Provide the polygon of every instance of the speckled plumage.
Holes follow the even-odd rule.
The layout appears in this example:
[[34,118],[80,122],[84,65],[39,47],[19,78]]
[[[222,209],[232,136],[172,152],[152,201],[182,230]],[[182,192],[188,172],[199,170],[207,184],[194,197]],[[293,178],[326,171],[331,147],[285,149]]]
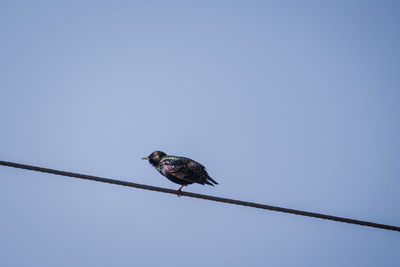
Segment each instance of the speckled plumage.
[[155,151],[147,157],[142,158],[148,160],[149,160],[150,164],[154,166],[157,170],[159,172],[168,179],[173,182],[182,185],[178,190],[179,192],[183,186],[194,183],[203,184],[207,184],[213,186],[218,183],[208,175],[207,171],[203,165],[189,158],[168,155],[163,152],[159,151]]

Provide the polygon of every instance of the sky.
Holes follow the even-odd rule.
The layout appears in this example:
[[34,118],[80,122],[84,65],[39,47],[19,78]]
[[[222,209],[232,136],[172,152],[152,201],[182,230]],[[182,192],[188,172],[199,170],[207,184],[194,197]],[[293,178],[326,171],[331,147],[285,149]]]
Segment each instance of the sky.
[[[15,1],[1,0],[0,5],[0,160],[9,161],[175,189],[179,187],[163,177],[142,158],[155,150],[192,158],[206,166],[209,174],[220,184],[214,187],[198,185],[184,187],[187,191],[400,226],[400,119],[400,16],[399,1],[40,1]],[[0,266],[345,266],[400,266],[400,234],[396,232],[213,202],[5,167],[0,167]]]

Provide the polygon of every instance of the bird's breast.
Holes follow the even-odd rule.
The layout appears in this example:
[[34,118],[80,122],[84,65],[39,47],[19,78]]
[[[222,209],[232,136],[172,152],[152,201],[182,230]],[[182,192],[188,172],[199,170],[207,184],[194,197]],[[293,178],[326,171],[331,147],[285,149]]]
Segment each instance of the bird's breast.
[[164,176],[166,176],[170,174],[170,173],[174,171],[174,170],[173,166],[167,164],[163,164],[162,166],[162,170],[161,171]]

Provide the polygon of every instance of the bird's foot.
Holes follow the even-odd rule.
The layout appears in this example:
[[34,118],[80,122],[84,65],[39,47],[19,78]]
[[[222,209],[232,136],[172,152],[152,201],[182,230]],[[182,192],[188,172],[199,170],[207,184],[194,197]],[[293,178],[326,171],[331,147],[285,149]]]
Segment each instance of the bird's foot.
[[186,185],[182,185],[177,191],[177,196],[179,197],[183,196],[182,192],[182,188]]

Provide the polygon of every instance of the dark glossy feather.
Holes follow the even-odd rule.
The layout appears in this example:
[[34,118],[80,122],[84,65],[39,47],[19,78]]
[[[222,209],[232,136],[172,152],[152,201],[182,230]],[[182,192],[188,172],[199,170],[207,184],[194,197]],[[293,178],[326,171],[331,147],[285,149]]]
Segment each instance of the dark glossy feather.
[[178,184],[185,185],[194,183],[203,184],[207,184],[213,186],[218,183],[208,175],[207,171],[203,165],[189,158],[175,156],[171,156],[167,155],[163,152],[159,151],[154,151],[150,156],[146,157],[149,161],[160,173],[171,181]]
[[212,185],[214,184],[219,184],[211,178],[206,171],[204,166],[197,162],[188,158],[183,157],[171,156],[165,156],[160,162],[164,168],[168,170],[168,174],[180,179],[193,183],[206,184]]

